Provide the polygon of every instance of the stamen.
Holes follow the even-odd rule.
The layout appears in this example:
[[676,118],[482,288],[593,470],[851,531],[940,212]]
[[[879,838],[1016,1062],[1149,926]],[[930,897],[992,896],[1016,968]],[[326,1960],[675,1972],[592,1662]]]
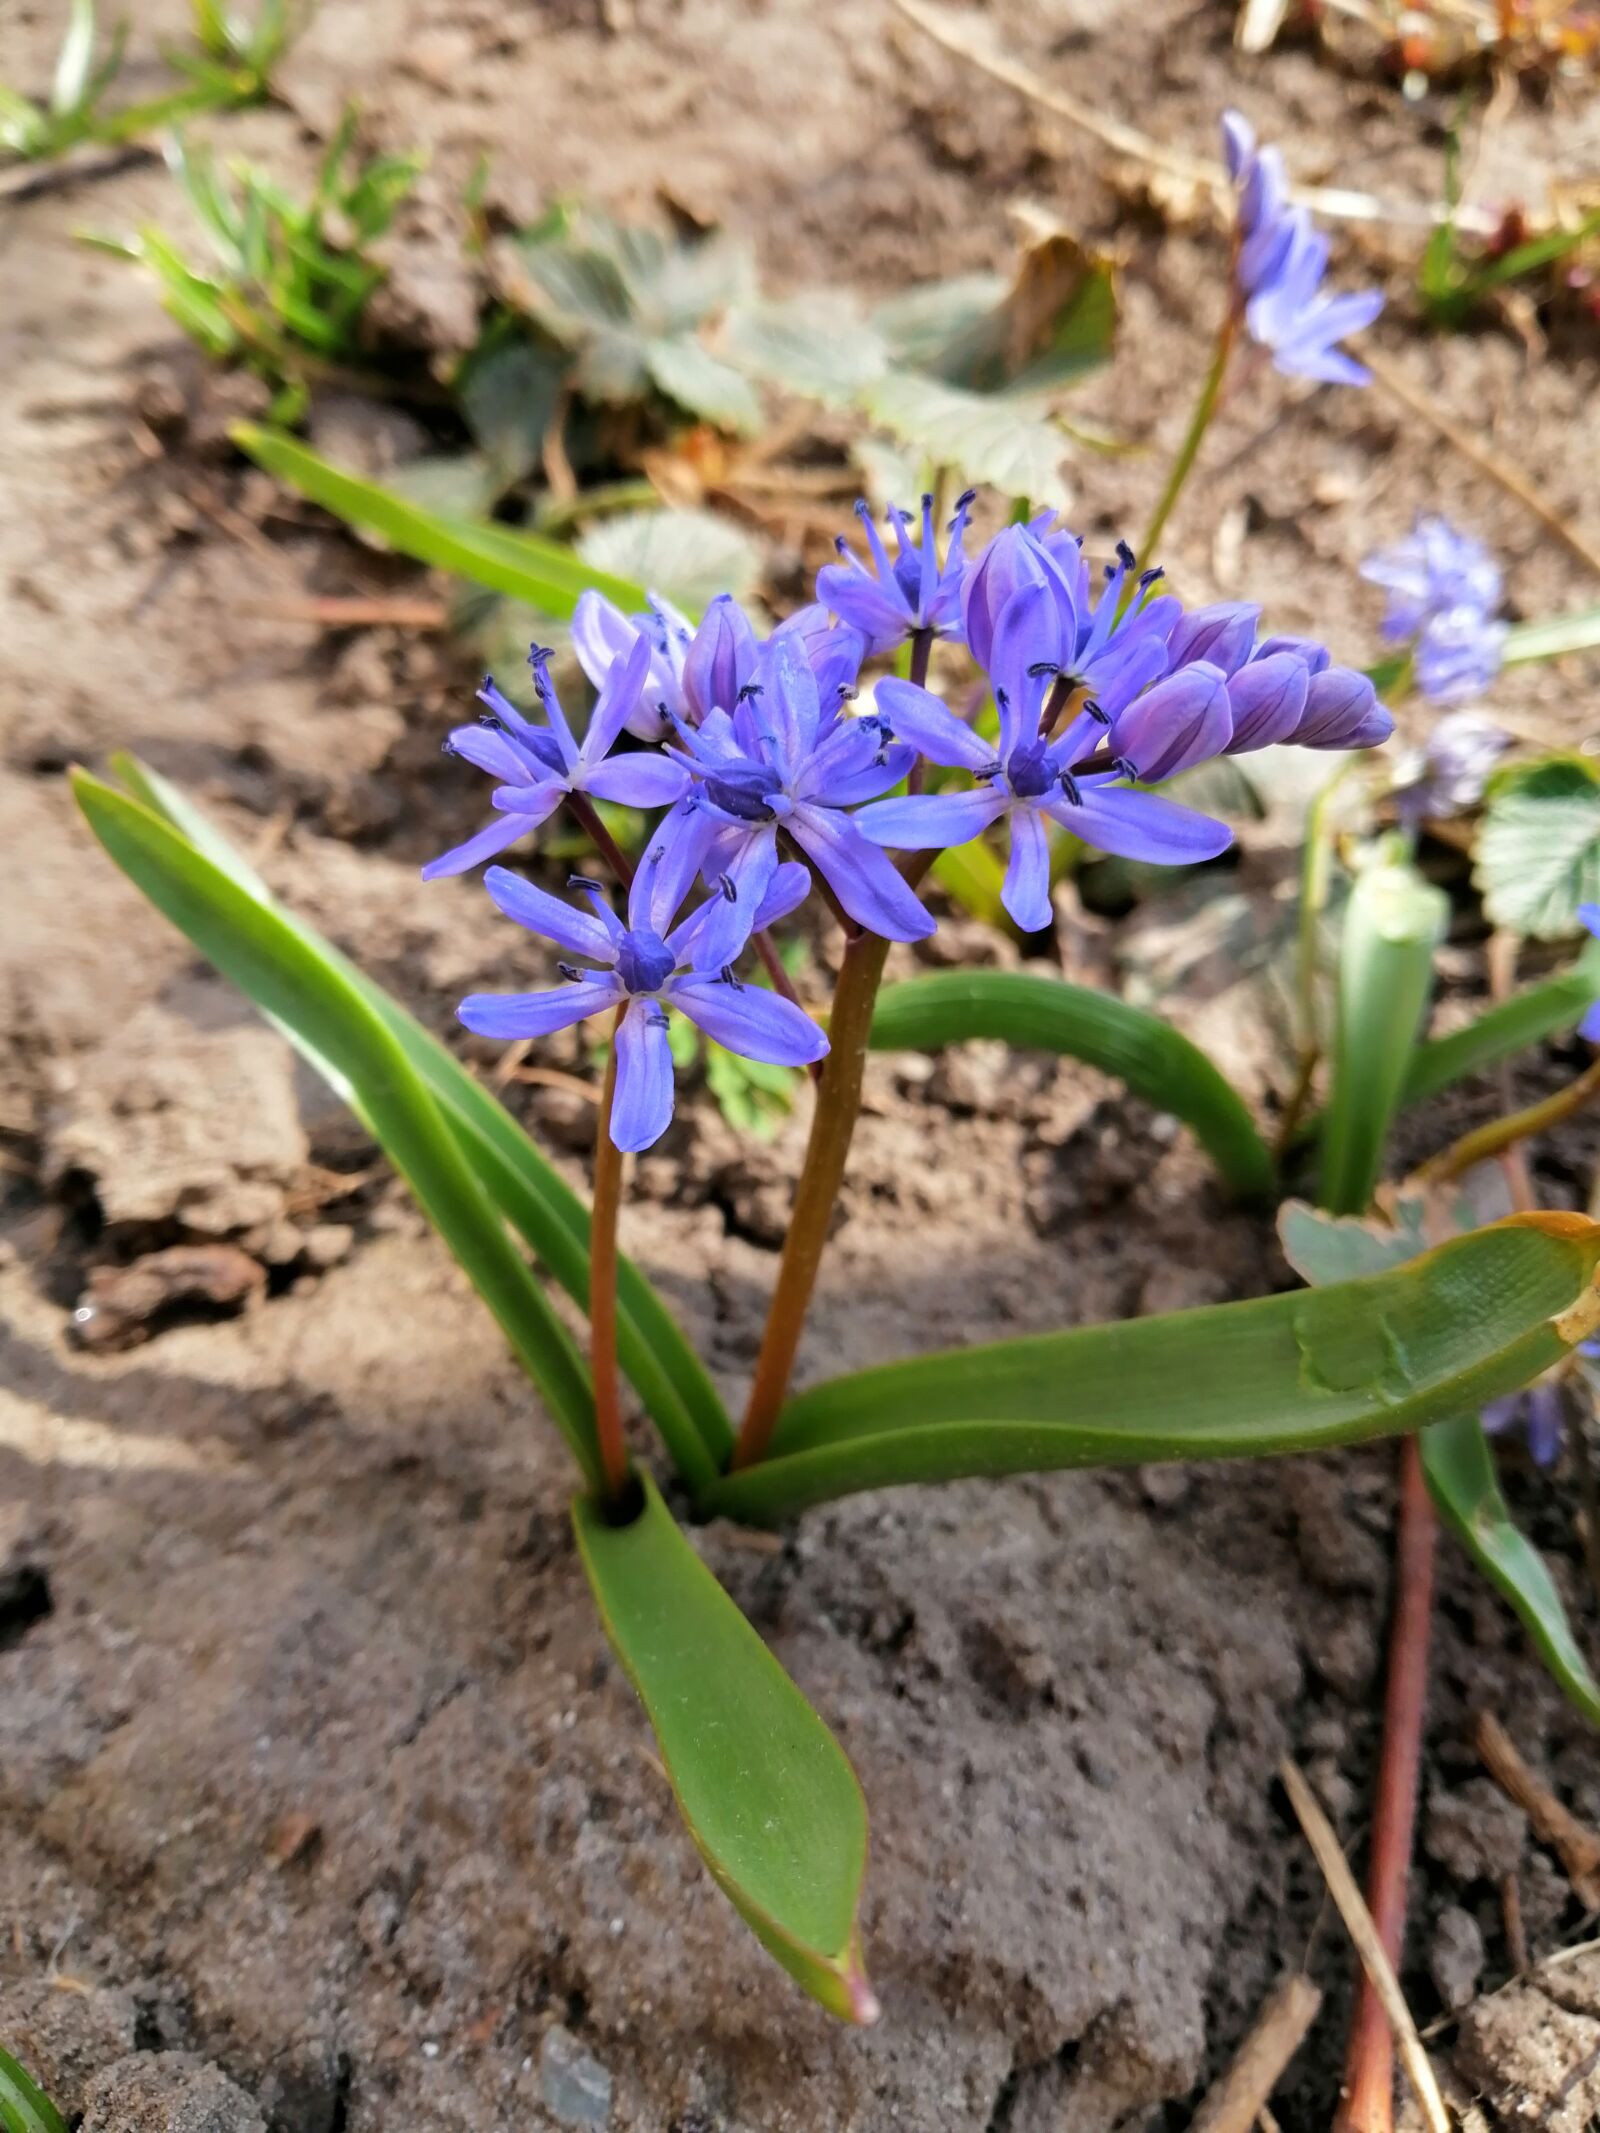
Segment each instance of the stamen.
[[837,552],[844,556],[849,554],[849,546],[845,536],[835,536],[834,546]]
[[957,498],[955,508],[959,512],[970,509],[977,497],[977,490],[973,488],[968,488]]
[[1070,771],[1063,769],[1058,773],[1058,782],[1068,802],[1075,806],[1083,805],[1081,791],[1075,779]]
[[763,685],[755,681],[749,681],[740,687],[736,699],[736,704],[759,698],[763,692]]
[[566,961],[558,961],[557,966],[558,973],[569,982],[579,982],[585,974],[578,966]]
[[744,990],[742,981],[737,977],[731,965],[724,965],[719,974],[719,980],[737,990]]
[[1138,782],[1141,775],[1136,765],[1126,756],[1120,756],[1113,759],[1112,769],[1119,775],[1131,782]]
[[569,890],[587,893],[603,893],[604,886],[598,879],[575,873],[568,877],[567,886]]
[[731,903],[737,903],[737,887],[730,874],[724,873],[719,878],[719,890],[725,900]]
[[1045,675],[1057,676],[1063,671],[1058,663],[1046,660],[1031,663],[1026,671],[1031,678],[1035,678]]
[[1007,708],[1009,703],[1009,694],[1003,687],[996,687],[995,692],[996,704],[998,709],[1003,710]]
[[1103,577],[1108,582],[1114,581],[1118,574],[1118,565],[1108,563],[1103,566]]
[[1133,551],[1125,540],[1119,540],[1116,545],[1116,554],[1125,569],[1131,570],[1136,567],[1137,559]]
[[458,755],[458,750],[453,740],[447,737],[441,744],[441,754],[452,757]]
[[1112,722],[1109,714],[1105,712],[1097,700],[1087,699],[1081,708],[1098,723],[1109,728]]
[[1141,589],[1147,590],[1165,575],[1164,566],[1157,565],[1145,570],[1141,575],[1139,581]]

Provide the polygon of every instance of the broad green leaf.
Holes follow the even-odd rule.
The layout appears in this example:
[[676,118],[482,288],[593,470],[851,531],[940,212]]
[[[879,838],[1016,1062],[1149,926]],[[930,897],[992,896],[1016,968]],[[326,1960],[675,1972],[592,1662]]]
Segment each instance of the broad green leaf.
[[1600,1725],[1600,1688],[1578,1644],[1558,1590],[1544,1560],[1515,1526],[1499,1489],[1490,1449],[1478,1414],[1470,1412],[1436,1424],[1420,1433],[1419,1447],[1424,1473],[1441,1516],[1517,1615],[1554,1678],[1571,1701],[1593,1724]]
[[989,484],[1005,494],[1029,496],[1035,505],[1064,506],[1068,493],[1060,471],[1067,449],[1061,432],[1052,421],[1007,397],[975,393],[907,370],[892,370],[868,386],[861,397],[865,413],[936,465],[954,468],[969,482]]
[[1368,1206],[1382,1170],[1387,1138],[1432,990],[1434,953],[1448,923],[1448,899],[1404,861],[1377,861],[1359,874],[1345,909],[1339,962],[1338,1001],[1331,1093],[1323,1123],[1319,1199],[1336,1214],[1360,1214]]
[[[1577,1643],[1559,1593],[1543,1559],[1515,1527],[1498,1486],[1491,1450],[1478,1413],[1466,1413],[1435,1423],[1419,1432],[1418,1449],[1424,1473],[1441,1516],[1526,1628],[1540,1656],[1564,1692],[1591,1721],[1600,1725],[1600,1690]],[[1280,1210],[1279,1227],[1287,1257],[1307,1281],[1317,1285],[1346,1279],[1356,1272],[1380,1272],[1421,1253],[1420,1203],[1408,1202],[1400,1210],[1407,1220],[1388,1232],[1375,1222],[1330,1218],[1298,1202]]]
[[503,491],[538,466],[546,434],[556,419],[560,403],[563,370],[559,357],[524,340],[513,340],[471,358],[463,368],[457,387],[463,415],[476,441],[486,455]]
[[884,338],[863,318],[853,299],[845,293],[823,290],[784,299],[759,302],[730,312],[723,331],[723,344],[730,359],[753,376],[831,407],[855,405],[865,388],[886,371],[890,358]]
[[1006,299],[1007,283],[1000,274],[980,272],[914,286],[880,303],[871,313],[871,325],[887,344],[894,360],[914,369],[934,369],[950,343],[972,329]]
[[598,1481],[592,1398],[584,1362],[536,1277],[507,1235],[500,1215],[397,1039],[357,986],[267,905],[259,902],[149,810],[80,771],[73,778],[75,796],[96,836],[119,867],[210,961],[280,1023],[299,1029],[329,1066],[496,1318],[510,1346],[541,1393],[591,1486]]
[[1578,959],[1567,969],[1486,1010],[1460,1030],[1417,1046],[1402,1090],[1402,1104],[1417,1103],[1468,1076],[1483,1071],[1553,1035],[1571,1029],[1600,998],[1600,940],[1590,939]]
[[991,846],[979,838],[962,845],[948,848],[936,855],[931,872],[945,890],[973,916],[998,929],[1010,925],[1001,898],[1005,870]]
[[862,1965],[857,1911],[867,1849],[866,1806],[855,1774],[833,1735],[687,1542],[646,1477],[641,1512],[627,1526],[610,1525],[597,1503],[581,1498],[573,1509],[579,1550],[610,1642],[646,1708],[681,1813],[710,1871],[768,1951],[821,2005],[847,2021],[872,2022],[879,2010]]
[[998,303],[952,336],[946,346],[921,366],[947,383],[983,393],[1052,393],[1108,360],[1118,312],[1111,263],[1090,253],[1065,233],[1056,233],[1025,250],[1012,285]]
[[240,449],[283,483],[351,525],[381,537],[394,549],[423,563],[454,572],[492,590],[508,594],[557,619],[569,619],[583,590],[594,588],[630,611],[644,606],[644,588],[595,568],[562,544],[528,533],[436,515],[416,506],[394,492],[333,465],[290,436],[248,423],[239,423],[229,432]]
[[1575,612],[1512,625],[1508,630],[1502,654],[1503,664],[1510,665],[1554,658],[1573,652],[1600,648],[1600,605]]
[[653,338],[646,344],[645,359],[652,381],[661,393],[685,410],[716,427],[746,435],[758,434],[764,420],[760,400],[746,376],[709,352],[689,334]]
[[14,2057],[0,2047],[0,2133],[67,2133],[66,2123],[60,2113]]
[[723,1480],[710,1495],[711,1507],[732,1517],[767,1522],[852,1491],[909,1483],[1063,1468],[1300,1452],[1407,1432],[1482,1405],[1541,1376],[1600,1324],[1600,1298],[1593,1285],[1600,1258],[1600,1227],[1576,1216],[1524,1216],[1474,1232],[1388,1273],[1328,1287],[933,1354],[825,1381],[784,1409],[767,1460]]
[[[269,908],[313,954],[356,988],[382,1019],[427,1087],[491,1198],[576,1304],[587,1308],[590,1212],[507,1111],[417,1019],[317,933],[278,904],[261,878],[210,821],[167,781],[126,755],[113,766],[139,799],[248,895]],[[622,1255],[618,1271],[618,1349],[620,1365],[658,1426],[681,1475],[697,1489],[713,1480],[733,1447],[732,1425],[702,1365],[660,1296],[630,1260]],[[308,1037],[306,1024],[281,1016],[276,1023],[345,1101],[354,1100],[347,1080]]]
[[734,523],[709,511],[688,508],[644,510],[616,514],[589,525],[577,544],[577,554],[599,574],[648,585],[691,613],[699,613],[723,590],[742,598],[754,589],[762,572],[762,554],[753,539]]
[[1582,758],[1563,755],[1506,775],[1493,786],[1478,837],[1474,875],[1491,922],[1515,932],[1541,939],[1560,938],[1578,931],[1578,905],[1600,896],[1600,775]]
[[1271,1157],[1242,1099],[1204,1053],[1165,1022],[1112,996],[1055,979],[1014,972],[964,971],[925,976],[890,985],[879,996],[869,1040],[873,1048],[930,1050],[976,1037],[1001,1038],[1017,1047],[1048,1050],[1076,1057],[1120,1079],[1145,1100],[1185,1120],[1235,1191],[1247,1197],[1268,1197],[1275,1181]]

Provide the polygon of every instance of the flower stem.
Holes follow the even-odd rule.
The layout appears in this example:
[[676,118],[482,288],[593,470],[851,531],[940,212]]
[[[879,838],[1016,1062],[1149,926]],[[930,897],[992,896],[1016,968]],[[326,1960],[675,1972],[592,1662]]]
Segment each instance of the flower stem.
[[[1425,1703],[1435,1560],[1436,1520],[1414,1435],[1402,1443],[1396,1546],[1395,1601],[1389,1639],[1383,1737],[1368,1870],[1367,1904],[1392,1967],[1398,1969],[1404,1935],[1409,1867],[1413,1846]],[[1364,1973],[1359,1984],[1345,2068],[1344,2098],[1334,2123],[1334,2133],[1393,2133],[1393,2036],[1381,2003]]]
[[[802,1012],[806,1011],[792,980],[783,964],[776,946],[767,932],[761,931],[752,936],[753,944],[774,991]],[[821,1081],[822,1061],[814,1061],[809,1064],[808,1073],[814,1082]]]
[[629,1463],[623,1434],[616,1349],[618,1226],[624,1155],[613,1143],[610,1131],[617,1076],[617,1043],[627,1002],[616,1013],[597,1117],[591,1235],[589,1310],[591,1334],[591,1365],[598,1446],[606,1492],[612,1503],[620,1500],[628,1484]]
[[[934,633],[931,628],[922,628],[913,632],[909,641],[908,679],[914,685],[925,688],[929,667]],[[909,794],[920,794],[924,789],[926,765],[924,759],[919,753],[908,775],[907,790]]]
[[1437,1185],[1459,1177],[1474,1166],[1497,1155],[1522,1140],[1552,1129],[1600,1095],[1600,1057],[1567,1087],[1534,1104],[1466,1134],[1422,1165],[1414,1175],[1416,1184]]
[[[1152,563],[1152,555],[1197,458],[1202,441],[1216,410],[1242,317],[1237,301],[1232,297],[1217,337],[1212,359],[1186,433],[1170,471],[1165,487],[1140,541],[1137,568],[1141,571]],[[1125,597],[1130,600],[1137,585],[1138,571],[1128,574]]]
[[734,1472],[759,1462],[769,1443],[787,1390],[859,1113],[869,1030],[889,943],[875,934],[862,933],[846,946],[829,1021],[829,1052],[824,1059],[810,1133],[746,1411],[731,1462]]
[[635,870],[632,862],[617,844],[605,826],[592,802],[586,795],[570,790],[566,795],[566,803],[574,818],[589,837],[601,857],[624,888],[631,887]]

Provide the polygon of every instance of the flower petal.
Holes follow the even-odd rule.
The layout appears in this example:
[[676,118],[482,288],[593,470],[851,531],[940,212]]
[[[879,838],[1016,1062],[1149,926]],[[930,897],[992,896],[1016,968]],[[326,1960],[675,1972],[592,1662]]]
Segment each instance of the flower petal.
[[483,883],[496,906],[508,917],[566,951],[601,962],[611,962],[615,952],[610,931],[594,913],[577,908],[503,867],[488,868]]
[[927,689],[896,677],[878,681],[873,700],[880,715],[887,719],[896,740],[907,743],[928,759],[945,767],[984,768],[996,761],[996,746],[983,740]]
[[1011,848],[1001,893],[1002,905],[1022,932],[1040,932],[1052,925],[1053,913],[1050,897],[1050,853],[1048,832],[1039,812],[1034,807],[1017,806],[1011,814]]
[[1156,684],[1117,717],[1111,733],[1116,754],[1130,761],[1144,781],[1161,781],[1223,752],[1233,730],[1227,688],[1222,670],[1205,660],[1196,660]]
[[609,1134],[616,1148],[628,1153],[642,1151],[658,1140],[671,1120],[674,1103],[674,1076],[665,1009],[655,999],[632,998],[615,1034],[616,1080]]
[[672,980],[666,996],[710,1037],[728,1050],[750,1059],[785,1066],[803,1066],[823,1057],[829,1048],[825,1034],[797,1005],[762,987],[701,977]]
[[1257,750],[1286,741],[1295,731],[1305,708],[1311,678],[1305,662],[1288,651],[1252,659],[1232,676],[1227,685],[1233,732],[1225,752],[1234,754]]
[[1232,833],[1225,825],[1160,796],[1116,784],[1081,778],[1078,782],[1079,802],[1075,804],[1064,794],[1046,808],[1054,820],[1102,852],[1154,864],[1173,865],[1189,864],[1213,858],[1232,843]]
[[683,765],[667,756],[642,752],[612,757],[586,773],[583,788],[596,798],[641,809],[671,804],[682,798],[689,789],[690,777]]
[[907,941],[928,937],[936,925],[885,853],[862,834],[853,818],[810,804],[796,807],[786,827],[819,868],[845,912],[859,924],[887,939]]
[[461,1000],[457,1012],[462,1025],[482,1036],[505,1040],[531,1039],[551,1035],[615,1004],[622,995],[618,980],[610,974],[569,984],[534,994],[473,994]]
[[958,793],[908,796],[883,801],[867,807],[853,818],[861,833],[873,843],[897,850],[946,849],[964,844],[979,835],[1007,809],[1006,793],[989,786]]
[[625,655],[613,662],[602,684],[579,750],[580,764],[591,774],[609,754],[625,724],[631,724],[639,710],[652,661],[652,647],[641,631]]
[[468,871],[484,860],[495,856],[535,828],[542,817],[507,812],[497,817],[464,842],[427,863],[421,870],[422,879],[428,881],[455,876]]

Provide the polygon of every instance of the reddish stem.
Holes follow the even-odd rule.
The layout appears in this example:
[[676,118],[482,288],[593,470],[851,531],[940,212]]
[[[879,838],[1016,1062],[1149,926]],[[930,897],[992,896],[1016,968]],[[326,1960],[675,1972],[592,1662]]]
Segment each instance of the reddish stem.
[[[910,641],[908,678],[914,685],[925,687],[929,668],[933,635],[931,627],[913,631]],[[920,753],[910,771],[906,787],[910,794],[920,794],[924,788],[926,765]]]
[[635,870],[632,862],[617,844],[605,826],[592,802],[582,793],[568,791],[565,801],[574,818],[589,837],[599,854],[625,889],[631,887]]
[[[1413,1848],[1426,1696],[1437,1526],[1414,1435],[1402,1443],[1395,1552],[1395,1598],[1389,1638],[1382,1743],[1368,1872],[1367,1902],[1389,1960],[1398,1972],[1404,1936],[1409,1866]],[[1334,2123],[1334,2133],[1393,2133],[1393,2038],[1380,2002],[1364,1975],[1360,1978],[1346,2061],[1343,2101]]]

